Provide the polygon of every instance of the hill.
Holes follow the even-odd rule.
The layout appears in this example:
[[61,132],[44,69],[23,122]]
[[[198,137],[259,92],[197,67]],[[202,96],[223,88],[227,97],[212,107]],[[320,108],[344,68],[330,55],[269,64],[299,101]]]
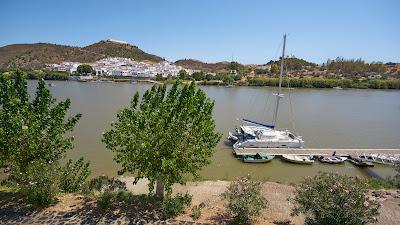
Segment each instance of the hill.
[[84,47],[77,47],[45,43],[25,44],[16,44],[0,47],[0,68],[6,69],[15,66],[31,69],[36,69],[43,68],[45,64],[60,63],[64,61],[80,62],[85,63],[95,62],[97,60],[108,57],[122,57],[131,58],[138,61],[142,61],[145,60],[153,62],[159,62],[164,60],[160,57],[146,53],[137,47],[126,43],[122,43],[108,40],[107,41],[103,41]]
[[206,72],[216,72],[220,71],[227,70],[229,63],[230,62],[228,62],[206,63],[198,60],[190,59],[183,59],[175,62],[175,65],[180,66],[184,67],[183,68],[195,70],[200,70]]

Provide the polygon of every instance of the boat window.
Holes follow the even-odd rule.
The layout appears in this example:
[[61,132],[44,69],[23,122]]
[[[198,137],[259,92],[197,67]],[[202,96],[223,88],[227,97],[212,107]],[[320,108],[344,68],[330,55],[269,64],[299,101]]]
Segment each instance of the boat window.
[[289,133],[288,135],[291,139],[295,139],[295,136],[293,134]]

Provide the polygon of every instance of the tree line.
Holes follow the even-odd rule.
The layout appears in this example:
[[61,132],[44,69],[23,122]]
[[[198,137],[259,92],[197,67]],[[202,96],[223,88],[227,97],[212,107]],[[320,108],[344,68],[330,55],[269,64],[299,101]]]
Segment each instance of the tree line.
[[337,74],[341,74],[349,76],[364,75],[362,74],[374,72],[375,73],[382,74],[386,72],[386,68],[384,64],[381,62],[377,62],[367,63],[363,60],[361,58],[357,59],[345,59],[341,57],[337,57],[337,58],[333,60],[329,60],[325,63],[323,65],[328,71]]
[[[286,87],[291,86],[289,87],[304,88],[328,88],[339,87],[346,88],[369,89],[400,89],[400,80],[387,80],[375,79],[360,81],[361,80],[345,79],[339,79],[317,78],[284,78],[283,81],[282,86]],[[245,81],[238,82],[238,85],[259,86],[278,86],[279,82],[279,78],[253,77],[254,78],[249,78]]]

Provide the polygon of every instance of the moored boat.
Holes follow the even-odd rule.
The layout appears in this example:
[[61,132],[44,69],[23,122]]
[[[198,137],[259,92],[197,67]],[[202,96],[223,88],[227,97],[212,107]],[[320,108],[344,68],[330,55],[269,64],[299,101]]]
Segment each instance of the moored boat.
[[366,160],[366,161],[380,164],[389,165],[394,165],[399,163],[400,161],[395,157],[382,154],[368,154],[370,155],[362,154],[364,155],[359,155],[358,157]]
[[346,159],[345,157],[333,156],[322,156],[318,157],[318,160],[323,163],[335,164],[339,164],[344,162]]
[[312,158],[312,156],[308,156],[292,155],[288,155],[284,154],[283,156],[282,154],[282,158],[287,161],[292,163],[303,164],[311,164],[315,161]]
[[362,158],[358,157],[349,157],[347,160],[353,164],[360,167],[374,167],[374,164],[373,163],[366,160]]
[[250,163],[262,163],[272,161],[270,160],[274,159],[274,156],[267,153],[259,152],[260,153],[256,153],[256,155],[247,155],[243,156],[243,162]]
[[[255,121],[242,118],[244,122],[252,124],[251,126],[245,125],[240,126],[239,131],[239,135],[231,138],[237,142],[233,145],[233,149],[242,148],[301,148],[304,146],[304,142],[301,136],[297,136],[292,132],[285,130],[281,131],[276,129],[278,119],[279,103],[281,99],[284,96],[282,92],[282,85],[284,72],[285,60],[285,55],[286,33],[283,38],[283,43],[280,72],[278,89],[276,94],[274,94],[276,97],[276,102],[273,117],[272,125],[262,123]],[[232,132],[228,134],[230,138],[232,133]]]

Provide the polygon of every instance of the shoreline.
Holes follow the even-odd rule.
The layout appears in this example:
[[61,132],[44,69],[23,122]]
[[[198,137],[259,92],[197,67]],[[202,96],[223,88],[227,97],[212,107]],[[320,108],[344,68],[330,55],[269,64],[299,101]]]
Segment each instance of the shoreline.
[[[189,182],[185,185],[175,184],[172,189],[174,195],[178,193],[188,193],[193,196],[191,204],[185,211],[185,213],[169,220],[162,221],[156,211],[142,206],[137,202],[119,202],[112,205],[114,206],[105,211],[99,210],[96,206],[96,200],[86,196],[78,194],[65,194],[59,197],[59,201],[47,208],[42,210],[37,210],[24,206],[18,205],[14,198],[9,201],[5,201],[6,192],[0,190],[0,204],[0,217],[2,221],[10,224],[29,223],[45,223],[52,224],[62,222],[66,223],[107,224],[118,224],[139,223],[143,221],[148,224],[229,224],[229,218],[226,214],[225,206],[226,202],[221,196],[228,186],[230,181],[217,181],[211,181]],[[269,201],[268,206],[258,218],[255,223],[268,225],[279,224],[287,224],[300,225],[304,223],[304,215],[292,216],[290,215],[293,204],[286,199],[293,196],[294,186],[267,181],[262,184],[261,194]],[[376,223],[372,224],[381,225],[400,224],[400,190],[390,190],[383,189],[379,190],[370,190],[370,196],[378,200],[381,205],[380,214]],[[137,196],[148,194],[147,180],[143,179],[135,185],[131,184],[134,178],[121,176],[119,179],[126,183],[128,191]],[[191,207],[203,205],[201,212],[201,217],[197,220],[193,220],[191,216]],[[289,221],[291,223],[283,223]]]

